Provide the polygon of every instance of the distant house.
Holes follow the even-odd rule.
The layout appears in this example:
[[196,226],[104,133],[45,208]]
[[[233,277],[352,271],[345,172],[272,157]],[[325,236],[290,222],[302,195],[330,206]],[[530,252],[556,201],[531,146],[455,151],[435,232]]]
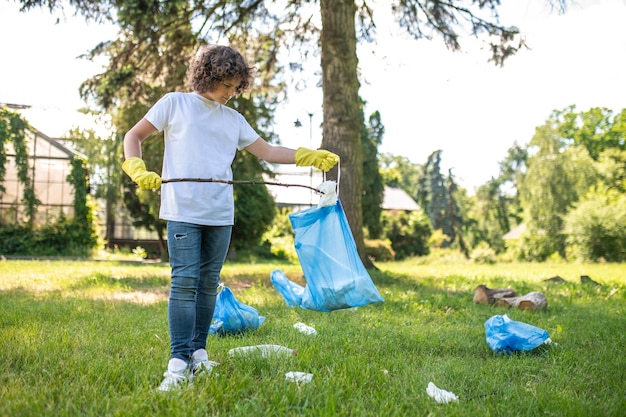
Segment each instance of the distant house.
[[385,186],[384,189],[384,197],[382,205],[383,210],[396,211],[416,211],[420,209],[419,205],[403,190],[401,188]]
[[522,234],[526,231],[526,225],[527,224],[521,223],[502,236],[503,241],[504,240],[511,240],[520,238]]
[[[45,224],[59,217],[61,213],[67,217],[72,217],[74,213],[74,186],[66,180],[72,169],[71,161],[76,156],[80,154],[64,146],[54,139],[35,129],[31,128],[25,132],[25,136],[29,161],[29,168],[31,177],[34,181],[35,196],[40,202],[33,222],[40,225]],[[18,179],[18,169],[15,161],[16,155],[12,143],[6,142],[5,146],[7,158],[5,165],[6,171],[3,183],[4,192],[0,193],[0,218],[3,223],[21,223],[25,217],[26,206],[23,201],[23,185]]]
[[[320,194],[306,187],[317,188],[324,180],[321,172],[317,170],[311,170],[304,168],[297,171],[284,172],[279,174],[274,179],[266,178],[266,181],[278,183],[283,185],[267,185],[268,189],[279,208],[286,208],[295,211],[315,206],[319,203]],[[403,190],[399,188],[385,186],[382,206],[383,210],[392,211],[415,211],[420,209],[419,205]],[[339,197],[341,197],[341,182],[339,185]]]

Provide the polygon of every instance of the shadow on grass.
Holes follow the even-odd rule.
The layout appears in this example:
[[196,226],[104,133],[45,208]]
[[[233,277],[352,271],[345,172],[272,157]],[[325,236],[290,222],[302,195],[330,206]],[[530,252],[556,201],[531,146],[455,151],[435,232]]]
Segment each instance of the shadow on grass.
[[75,279],[72,285],[67,288],[71,290],[80,290],[97,287],[114,289],[121,288],[133,291],[139,291],[160,290],[164,287],[169,287],[170,279],[163,277],[138,277],[134,276],[114,277],[104,273],[95,272]]

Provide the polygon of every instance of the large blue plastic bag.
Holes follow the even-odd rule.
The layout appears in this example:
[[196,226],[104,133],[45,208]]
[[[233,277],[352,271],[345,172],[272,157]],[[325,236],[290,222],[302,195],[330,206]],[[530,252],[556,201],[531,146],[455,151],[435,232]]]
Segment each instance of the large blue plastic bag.
[[327,312],[335,310],[366,305],[383,301],[359,257],[352,234],[340,201],[338,199],[335,205],[314,207],[288,215],[294,231],[295,247],[306,283],[300,304],[301,308]]
[[550,338],[547,331],[538,327],[525,323],[511,320],[506,314],[493,316],[485,322],[486,338],[488,345],[494,352],[499,353],[504,352],[508,354],[514,351],[526,351],[531,350],[545,343],[550,343]]
[[257,330],[266,318],[259,315],[257,310],[253,307],[240,302],[236,298],[232,292],[227,286],[223,286],[222,290],[218,293],[213,318],[214,319],[209,329],[209,333],[221,335],[236,334],[244,332],[248,330]]
[[288,306],[294,308],[300,306],[305,289],[306,288],[288,279],[282,270],[277,269],[272,271],[270,277],[272,283],[275,288],[283,297],[287,305]]

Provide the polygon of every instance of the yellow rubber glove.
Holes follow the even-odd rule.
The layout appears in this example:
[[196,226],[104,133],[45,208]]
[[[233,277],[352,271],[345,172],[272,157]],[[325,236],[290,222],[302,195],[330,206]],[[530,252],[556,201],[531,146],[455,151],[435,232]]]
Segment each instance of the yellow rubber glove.
[[162,180],[160,176],[155,172],[147,171],[146,166],[143,160],[137,157],[132,157],[125,160],[122,166],[122,168],[127,175],[142,189],[156,189],[160,187]]
[[295,156],[295,161],[297,166],[312,166],[327,172],[339,162],[339,156],[326,150],[313,150],[301,147],[297,149]]

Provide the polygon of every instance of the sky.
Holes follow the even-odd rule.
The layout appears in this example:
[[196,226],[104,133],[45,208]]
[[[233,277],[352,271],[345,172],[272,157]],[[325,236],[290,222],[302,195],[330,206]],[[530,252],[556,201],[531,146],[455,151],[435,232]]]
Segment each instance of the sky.
[[[626,105],[626,0],[576,0],[563,15],[550,10],[546,0],[523,0],[507,1],[498,9],[502,24],[519,27],[529,48],[508,59],[502,68],[487,62],[489,55],[482,41],[469,37],[461,39],[462,52],[450,52],[439,38],[416,41],[403,34],[388,11],[388,1],[370,1],[375,7],[375,19],[378,29],[375,44],[360,45],[358,50],[361,79],[360,95],[366,102],[366,116],[379,110],[386,133],[379,151],[407,157],[414,163],[423,164],[433,151],[442,150],[442,169],[451,169],[459,184],[471,191],[498,174],[499,163],[515,143],[523,145],[530,141],[536,128],[544,123],[553,111],[575,105],[577,110],[585,111],[593,107],[606,107],[618,114]],[[88,24],[80,17],[53,15],[38,9],[20,14],[17,2],[0,2],[0,103],[25,104],[33,106],[26,115],[33,126],[52,137],[61,135],[77,123],[76,109],[85,107],[78,94],[79,83],[102,70],[103,63],[76,59],[100,42],[115,37],[116,28],[106,25]],[[303,91],[290,91],[289,98],[277,109],[275,129],[285,146],[319,146],[321,139],[321,88],[311,87]],[[319,71],[319,64],[308,62],[308,71]],[[303,128],[293,126],[296,118],[302,122]]]

